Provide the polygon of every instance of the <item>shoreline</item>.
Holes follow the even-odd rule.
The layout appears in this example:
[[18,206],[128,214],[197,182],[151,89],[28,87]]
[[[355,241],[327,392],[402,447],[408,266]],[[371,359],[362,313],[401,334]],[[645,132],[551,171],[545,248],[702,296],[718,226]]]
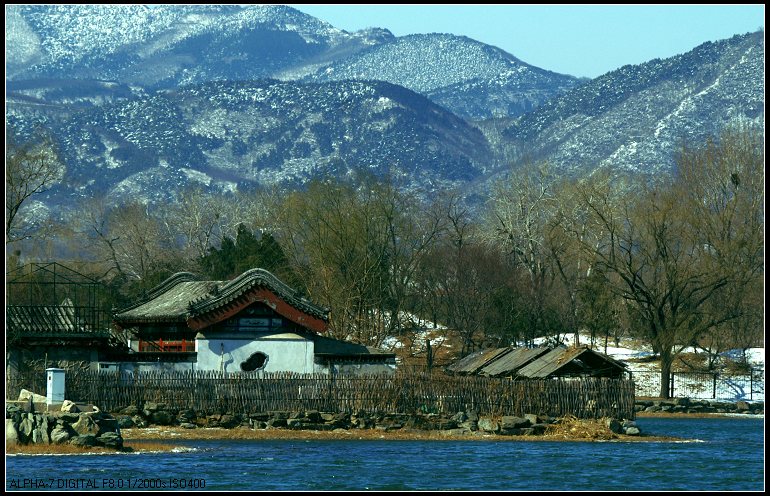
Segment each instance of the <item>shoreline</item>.
[[662,412],[649,412],[642,411],[636,412],[635,417],[637,418],[739,418],[764,418],[764,414],[734,413],[713,413],[709,412],[705,413],[698,413]]
[[597,431],[591,430],[574,434],[556,432],[537,435],[504,435],[480,431],[463,434],[449,434],[445,431],[409,429],[390,430],[366,429],[339,429],[331,431],[282,429],[253,429],[246,427],[238,427],[230,429],[217,427],[209,428],[186,429],[178,427],[169,426],[122,430],[122,435],[127,442],[135,441],[140,442],[159,440],[169,441],[176,440],[190,441],[209,440],[383,440],[387,441],[402,440],[433,441],[497,441],[520,442],[562,441],[585,442],[608,441],[620,442],[669,441],[682,441],[687,439],[671,437],[639,435],[635,436],[612,433],[608,430]]
[[[401,429],[395,430],[371,429],[337,429],[330,431],[276,428],[258,429],[242,426],[233,428],[207,427],[188,429],[177,426],[154,426],[139,428],[127,428],[120,430],[127,450],[119,451],[104,449],[76,449],[68,445],[17,446],[10,449],[6,445],[6,456],[73,455],[96,455],[189,452],[189,442],[218,440],[225,441],[333,441],[338,440],[359,441],[469,441],[526,442],[697,442],[700,440],[668,436],[658,436],[643,434],[633,436],[613,433],[591,421],[579,421],[563,429],[557,429],[538,435],[503,435],[489,432],[479,431],[457,434],[439,430]],[[638,412],[636,418],[763,418],[764,415],[709,413]]]

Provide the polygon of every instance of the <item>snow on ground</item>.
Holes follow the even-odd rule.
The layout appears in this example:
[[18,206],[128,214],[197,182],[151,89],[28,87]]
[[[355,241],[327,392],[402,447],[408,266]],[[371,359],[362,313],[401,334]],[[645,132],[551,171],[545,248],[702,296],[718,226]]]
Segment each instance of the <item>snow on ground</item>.
[[[746,352],[750,366],[755,370],[754,374],[737,375],[702,373],[674,373],[673,397],[721,401],[764,401],[764,380],[765,348],[750,348]],[[638,361],[653,355],[652,350],[632,339],[622,338],[616,347],[613,339],[607,343],[606,354],[615,359],[625,363],[634,378],[637,397],[657,397],[660,390],[660,369],[658,361]],[[402,314],[402,320],[411,319],[416,329],[411,349],[412,353],[421,353],[426,351],[425,340],[430,340],[432,348],[451,347],[442,334],[447,328],[408,314]],[[404,348],[404,343],[396,337],[388,337],[383,343],[382,347],[390,351]],[[576,343],[574,334],[568,334],[560,337],[564,345],[570,346]],[[727,358],[738,359],[742,350],[731,350],[721,354]],[[591,348],[601,353],[605,353],[604,340],[600,339]],[[550,337],[533,339],[535,345],[545,345],[552,341]],[[590,336],[581,334],[578,341],[583,345],[590,345]],[[698,352],[694,349],[685,349],[684,352]]]
[[[685,397],[696,399],[764,401],[764,380],[765,348],[751,348],[746,351],[749,363],[753,369],[762,370],[761,375],[740,375],[714,374],[675,373],[673,396],[678,397]],[[606,354],[615,359],[625,362],[632,373],[636,384],[637,396],[657,396],[660,389],[660,370],[658,362],[635,362],[634,359],[644,358],[652,355],[651,350],[633,344],[633,340],[621,339],[620,346],[615,346],[611,339],[606,349]],[[562,338],[566,346],[575,344],[574,334],[568,334]],[[721,354],[727,357],[736,358],[740,357],[741,350],[731,350]],[[604,341],[600,339],[592,349],[604,353]],[[589,336],[580,335],[580,344],[590,344]],[[536,344],[545,344],[548,338],[538,338],[534,340]],[[686,352],[695,352],[695,349],[685,349]]]

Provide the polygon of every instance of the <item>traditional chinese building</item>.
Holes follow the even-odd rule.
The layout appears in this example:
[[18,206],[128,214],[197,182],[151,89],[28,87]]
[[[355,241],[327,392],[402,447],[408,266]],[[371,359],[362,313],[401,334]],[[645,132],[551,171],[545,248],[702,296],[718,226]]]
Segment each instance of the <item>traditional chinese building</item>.
[[187,272],[177,273],[149,292],[147,296],[114,316],[115,329],[127,335],[130,352],[119,364],[121,368],[191,370],[213,370],[231,372],[250,371],[311,373],[318,372],[392,372],[395,367],[395,355],[379,350],[326,337],[329,310],[311,302],[266,270],[252,269],[229,281],[209,281]]

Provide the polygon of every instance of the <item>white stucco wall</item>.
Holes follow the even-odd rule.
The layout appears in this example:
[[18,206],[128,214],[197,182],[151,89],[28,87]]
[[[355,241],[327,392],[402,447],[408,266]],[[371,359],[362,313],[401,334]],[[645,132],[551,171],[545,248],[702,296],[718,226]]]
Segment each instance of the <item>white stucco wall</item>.
[[282,372],[287,371],[301,373],[314,373],[314,343],[310,340],[295,333],[226,333],[210,332],[208,333],[199,333],[196,339],[197,363],[196,370],[223,370],[227,372],[241,372],[241,364],[254,353],[261,352],[268,356],[268,360],[262,370],[266,372]]

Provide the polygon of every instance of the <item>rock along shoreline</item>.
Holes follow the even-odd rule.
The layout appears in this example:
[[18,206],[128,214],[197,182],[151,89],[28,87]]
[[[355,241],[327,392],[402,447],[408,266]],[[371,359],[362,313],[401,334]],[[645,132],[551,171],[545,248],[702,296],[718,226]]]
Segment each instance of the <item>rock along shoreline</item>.
[[[634,420],[605,418],[601,419],[554,418],[537,414],[495,416],[481,415],[473,411],[465,411],[450,415],[431,413],[376,413],[360,411],[349,413],[333,413],[314,410],[205,414],[189,409],[174,409],[163,403],[146,402],[141,408],[132,405],[112,414],[99,411],[96,407],[65,402],[61,411],[45,411],[45,404],[28,400],[6,403],[6,446],[45,445],[71,445],[83,448],[102,448],[118,451],[131,451],[123,445],[126,438],[134,441],[200,439],[409,439],[417,440],[478,439],[561,440],[570,441],[675,440],[644,435]],[[638,399],[634,408],[639,417],[661,416],[764,415],[764,402],[720,402],[679,398],[670,400]]]

